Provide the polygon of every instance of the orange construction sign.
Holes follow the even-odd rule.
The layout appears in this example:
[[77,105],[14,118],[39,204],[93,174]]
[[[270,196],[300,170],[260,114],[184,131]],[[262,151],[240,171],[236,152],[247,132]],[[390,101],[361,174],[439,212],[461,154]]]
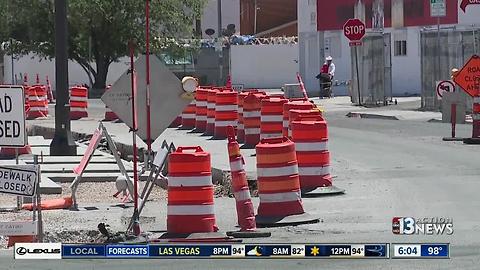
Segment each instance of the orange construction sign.
[[471,96],[474,97],[480,96],[480,56],[474,54],[470,59],[454,78],[454,82],[457,84],[466,92]]

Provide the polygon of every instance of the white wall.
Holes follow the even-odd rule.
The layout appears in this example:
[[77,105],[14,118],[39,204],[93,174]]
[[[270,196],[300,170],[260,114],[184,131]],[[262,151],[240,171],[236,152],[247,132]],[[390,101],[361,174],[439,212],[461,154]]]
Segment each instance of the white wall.
[[230,52],[232,84],[243,84],[245,88],[279,88],[288,83],[297,83],[296,74],[299,70],[298,61],[298,54],[299,52],[298,45],[246,45],[232,46]]
[[[45,83],[46,77],[48,75],[52,87],[55,88],[55,64],[54,59],[50,60],[41,59],[32,54],[17,58],[14,60],[14,70],[18,80],[24,80],[18,75],[21,74],[27,73],[29,83],[31,84],[35,83],[36,78],[36,74],[39,74],[40,80],[41,83]],[[82,67],[75,62],[69,61],[69,85],[82,84],[89,84],[88,77]],[[125,57],[121,59],[119,63],[111,63],[107,79],[107,84],[112,84],[129,68],[129,59]],[[5,67],[4,72],[4,79],[5,83],[11,83],[11,74],[12,69],[11,60],[11,56],[6,55],[4,58],[4,63]]]
[[[222,0],[222,28],[226,28],[228,24],[235,24],[237,32],[241,31],[240,30],[240,0]],[[214,38],[218,36],[217,30],[218,28],[218,17],[217,0],[209,0],[203,12],[201,22],[202,32],[203,38],[210,38],[205,33],[205,29],[211,28],[215,30]]]

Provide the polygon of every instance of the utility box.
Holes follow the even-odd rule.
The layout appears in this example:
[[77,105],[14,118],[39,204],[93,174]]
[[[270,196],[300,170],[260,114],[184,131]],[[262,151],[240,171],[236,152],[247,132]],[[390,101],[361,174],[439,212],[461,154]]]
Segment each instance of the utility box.
[[285,84],[283,88],[284,90],[284,96],[289,99],[296,98],[302,98],[304,97],[303,92],[301,89],[301,88],[300,84]]
[[444,93],[441,101],[442,103],[442,123],[451,123],[452,104],[456,104],[456,124],[465,124],[466,113],[467,103],[467,99],[463,93],[456,91],[458,92],[450,92]]

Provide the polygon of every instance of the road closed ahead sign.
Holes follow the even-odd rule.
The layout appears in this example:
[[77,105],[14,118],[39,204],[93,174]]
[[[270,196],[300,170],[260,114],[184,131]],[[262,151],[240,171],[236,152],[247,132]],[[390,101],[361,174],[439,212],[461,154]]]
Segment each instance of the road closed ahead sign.
[[0,147],[22,147],[26,145],[27,139],[25,125],[25,101],[24,90],[22,86],[0,86]]

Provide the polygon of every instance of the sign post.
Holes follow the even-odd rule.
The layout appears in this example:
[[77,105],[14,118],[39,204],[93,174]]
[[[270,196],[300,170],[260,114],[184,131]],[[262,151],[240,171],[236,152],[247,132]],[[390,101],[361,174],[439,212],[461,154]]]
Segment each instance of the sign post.
[[455,83],[459,85],[463,90],[473,98],[473,108],[472,112],[473,124],[472,138],[468,138],[464,139],[464,144],[480,144],[480,56],[474,54],[470,59],[454,78]]
[[437,18],[437,55],[436,72],[437,80],[440,80],[441,76],[441,67],[440,69],[441,62],[441,58],[440,51],[441,47],[440,36],[440,18],[446,16],[446,5],[445,0],[430,0],[430,9],[431,17]]
[[361,99],[360,82],[359,74],[358,59],[358,46],[362,46],[362,40],[366,33],[366,25],[359,19],[349,19],[344,25],[343,30],[344,34],[350,41],[349,45],[355,47],[355,62],[357,78],[357,85],[359,105],[362,105]]

